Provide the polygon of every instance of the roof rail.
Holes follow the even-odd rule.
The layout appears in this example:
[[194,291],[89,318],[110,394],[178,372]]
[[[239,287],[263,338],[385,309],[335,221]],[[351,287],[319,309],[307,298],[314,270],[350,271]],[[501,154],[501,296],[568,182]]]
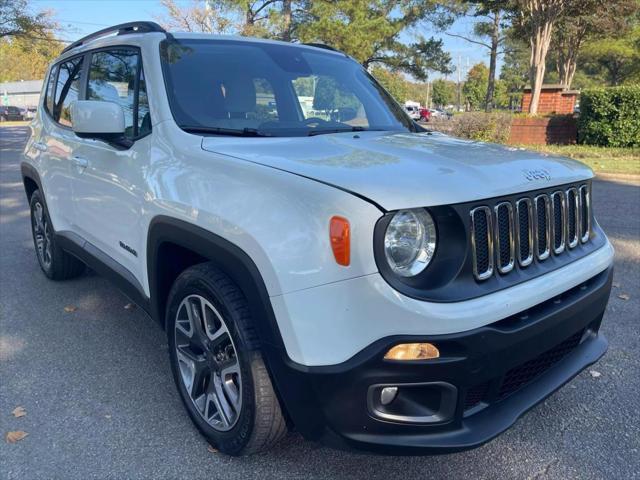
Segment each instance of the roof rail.
[[340,53],[344,53],[339,50],[326,44],[320,43],[303,43],[303,45],[333,51]]
[[92,40],[118,32],[117,35],[121,35],[133,33],[141,33],[156,32],[167,33],[166,30],[156,23],[149,21],[136,21],[116,25],[98,31],[84,37],[72,43],[64,49],[61,53],[65,53]]

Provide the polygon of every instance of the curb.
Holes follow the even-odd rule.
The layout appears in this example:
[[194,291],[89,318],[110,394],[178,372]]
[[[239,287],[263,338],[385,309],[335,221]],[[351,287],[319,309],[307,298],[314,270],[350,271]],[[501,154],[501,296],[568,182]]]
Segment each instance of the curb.
[[612,173],[602,173],[596,172],[596,179],[603,180],[615,180],[631,182],[636,183],[640,183],[640,174],[634,174]]

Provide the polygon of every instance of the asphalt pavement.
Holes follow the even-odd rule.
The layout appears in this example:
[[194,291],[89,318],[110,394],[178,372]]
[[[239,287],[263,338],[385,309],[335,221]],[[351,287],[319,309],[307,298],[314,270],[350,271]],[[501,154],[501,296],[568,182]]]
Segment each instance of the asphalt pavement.
[[[390,457],[338,451],[307,441],[294,432],[268,453],[245,458],[232,458],[208,451],[206,442],[193,427],[179,399],[171,378],[164,332],[138,309],[125,309],[128,299],[101,277],[91,273],[68,282],[49,282],[39,270],[30,233],[28,209],[19,170],[19,159],[28,131],[26,127],[1,127],[0,132],[0,434],[21,429],[29,435],[13,445],[0,440],[0,479],[176,478],[203,479],[291,478],[446,479],[525,479],[532,478],[623,479],[640,478],[640,186],[637,181],[611,179],[594,181],[595,214],[616,248],[615,284],[602,329],[611,342],[607,356],[519,420],[514,427],[483,447],[464,453],[431,457]],[[17,406],[25,407],[26,415],[17,419],[10,413]],[[73,312],[64,311],[67,306],[77,307]]]

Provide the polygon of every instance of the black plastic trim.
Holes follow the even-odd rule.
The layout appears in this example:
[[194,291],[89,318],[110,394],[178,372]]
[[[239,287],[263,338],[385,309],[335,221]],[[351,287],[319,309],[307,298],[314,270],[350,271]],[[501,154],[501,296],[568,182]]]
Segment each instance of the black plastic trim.
[[67,46],[62,50],[61,55],[92,40],[98,39],[107,35],[115,33],[118,35],[122,35],[136,33],[145,33],[154,32],[167,33],[166,30],[156,23],[149,21],[135,21],[119,24],[105,28],[83,37]]
[[[440,454],[475,448],[490,440],[511,426],[525,413],[554,392],[585,368],[595,362],[607,351],[607,340],[598,332],[610,293],[613,271],[611,266],[584,283],[527,311],[498,322],[466,332],[443,335],[426,335],[394,336],[379,340],[342,364],[322,367],[305,367],[304,374],[289,379],[296,383],[296,393],[300,398],[313,397],[312,401],[303,405],[303,411],[292,417],[297,429],[306,437],[340,448],[365,450],[388,454]],[[430,424],[405,422],[401,423],[378,418],[371,414],[368,399],[371,386],[444,382],[455,387],[459,393],[455,406],[455,412],[448,422]],[[466,392],[479,383],[488,382],[492,393],[496,391],[507,372],[553,348],[578,332],[583,332],[579,345],[557,363],[505,398],[494,398],[479,408],[467,410],[465,406]],[[440,349],[440,359],[403,362],[384,360],[384,355],[394,344],[430,341]]]
[[55,241],[62,249],[76,257],[96,272],[110,281],[124,293],[129,298],[149,314],[150,312],[150,301],[144,292],[143,288],[133,274],[119,263],[101,250],[75,233],[70,231],[61,231],[55,233]]

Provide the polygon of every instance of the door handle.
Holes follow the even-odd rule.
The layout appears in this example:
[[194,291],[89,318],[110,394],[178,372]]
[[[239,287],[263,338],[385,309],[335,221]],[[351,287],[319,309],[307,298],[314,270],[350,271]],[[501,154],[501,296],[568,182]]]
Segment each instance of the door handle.
[[38,142],[37,141],[33,143],[33,147],[37,150],[43,152],[47,151],[48,146],[44,143],[40,142]]
[[82,157],[77,156],[73,156],[72,158],[77,167],[83,169],[87,168],[88,164],[89,163],[87,159]]

